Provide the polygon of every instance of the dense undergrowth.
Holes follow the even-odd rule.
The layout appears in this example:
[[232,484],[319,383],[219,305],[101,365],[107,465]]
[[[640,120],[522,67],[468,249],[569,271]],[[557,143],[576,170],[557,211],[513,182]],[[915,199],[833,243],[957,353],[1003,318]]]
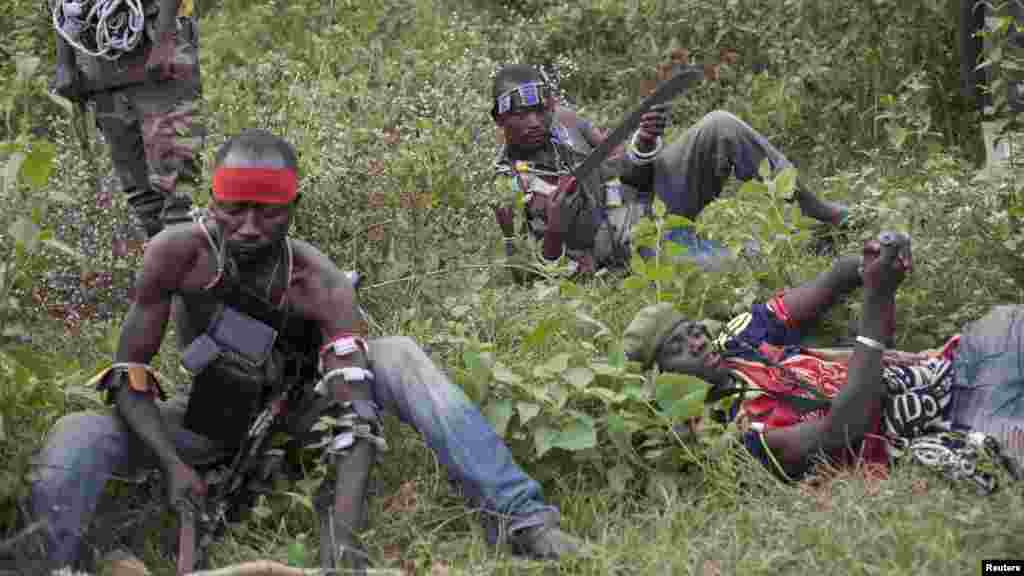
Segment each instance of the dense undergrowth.
[[[689,315],[723,319],[782,288],[810,279],[831,261],[811,254],[816,232],[783,200],[792,184],[787,174],[759,185],[735,186],[700,217],[701,233],[738,249],[754,240],[760,250],[715,275],[662,260],[638,265],[627,281],[606,276],[576,286],[555,266],[539,270],[545,279],[527,288],[512,283],[490,210],[488,182],[497,136],[488,115],[489,74],[501,62],[526,61],[546,65],[564,93],[585,115],[611,127],[673,54],[705,65],[710,80],[675,103],[671,138],[713,108],[730,109],[765,133],[798,164],[801,181],[825,197],[854,206],[855,228],[834,239],[839,252],[852,252],[883,227],[905,230],[914,236],[915,272],[899,294],[898,345],[915,350],[934,346],[995,304],[1022,301],[1021,172],[978,173],[976,113],[958,95],[954,3],[644,0],[579,3],[410,0],[251,2],[200,3],[207,160],[228,134],[253,125],[281,133],[299,148],[303,197],[295,232],[368,278],[362,296],[375,335],[403,334],[416,338],[480,406],[562,510],[566,527],[593,542],[590,558],[562,563],[559,571],[576,574],[977,572],[980,558],[1011,557],[1021,549],[1019,491],[1011,488],[985,500],[906,467],[881,484],[843,473],[817,485],[782,486],[748,462],[728,457],[730,435],[712,429],[687,442],[670,432],[669,423],[700,412],[701,383],[686,378],[650,378],[625,362],[617,339],[636,310],[656,300],[672,301]],[[0,535],[14,531],[32,456],[49,424],[69,410],[101,407],[83,382],[98,363],[108,360],[138,255],[101,143],[80,111],[45,95],[52,59],[52,33],[38,2],[17,1],[1,29],[9,40],[0,53],[4,177],[0,277],[0,459]],[[395,448],[377,469],[368,545],[378,565],[418,573],[546,573],[550,568],[514,560],[487,548],[475,520],[417,435],[390,421]],[[249,519],[214,547],[213,564],[261,556],[312,566],[317,536],[307,504],[313,483],[303,483],[260,502]],[[841,343],[858,313],[856,296],[835,309],[811,337],[819,343]],[[132,543],[157,573],[172,573],[158,534],[165,517],[149,521]],[[169,338],[156,364],[172,381],[183,382]],[[1012,53],[992,56],[1013,71]],[[117,486],[110,497],[131,499]]]

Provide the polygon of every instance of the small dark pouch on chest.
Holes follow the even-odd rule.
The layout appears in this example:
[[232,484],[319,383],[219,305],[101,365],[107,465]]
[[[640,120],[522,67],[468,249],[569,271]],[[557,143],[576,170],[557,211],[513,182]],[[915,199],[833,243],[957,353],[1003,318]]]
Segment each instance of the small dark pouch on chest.
[[183,352],[182,364],[193,374],[193,382],[184,422],[187,429],[232,446],[241,442],[252,419],[270,394],[281,385],[284,369],[283,355],[275,346],[277,331],[266,324],[228,306],[222,306],[206,331],[194,340]]

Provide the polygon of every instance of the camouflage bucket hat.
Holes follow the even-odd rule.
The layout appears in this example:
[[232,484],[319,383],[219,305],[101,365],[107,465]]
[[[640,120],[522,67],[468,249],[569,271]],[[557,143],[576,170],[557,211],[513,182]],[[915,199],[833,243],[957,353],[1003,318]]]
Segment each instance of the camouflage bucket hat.
[[676,326],[685,319],[681,313],[675,310],[672,304],[666,303],[660,303],[656,305],[646,307],[639,311],[627,328],[623,336],[623,345],[626,356],[631,360],[641,362],[645,369],[652,365],[656,357],[658,349]]

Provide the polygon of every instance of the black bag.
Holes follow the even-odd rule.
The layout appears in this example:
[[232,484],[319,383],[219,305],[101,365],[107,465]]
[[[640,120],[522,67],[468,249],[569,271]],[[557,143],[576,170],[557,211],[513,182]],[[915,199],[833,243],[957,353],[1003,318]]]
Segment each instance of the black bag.
[[187,429],[233,446],[242,440],[252,419],[268,397],[283,386],[285,362],[282,352],[275,346],[277,331],[266,324],[228,306],[222,306],[205,333],[196,338],[184,351],[182,363],[194,376],[184,422]]

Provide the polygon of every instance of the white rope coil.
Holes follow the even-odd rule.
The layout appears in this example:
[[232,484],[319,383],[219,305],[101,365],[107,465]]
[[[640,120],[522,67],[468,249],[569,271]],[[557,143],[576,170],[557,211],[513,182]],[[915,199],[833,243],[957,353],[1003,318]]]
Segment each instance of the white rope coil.
[[123,54],[134,50],[142,40],[144,31],[145,17],[141,0],[56,0],[53,9],[53,24],[58,34],[76,50],[88,56],[116,60]]

